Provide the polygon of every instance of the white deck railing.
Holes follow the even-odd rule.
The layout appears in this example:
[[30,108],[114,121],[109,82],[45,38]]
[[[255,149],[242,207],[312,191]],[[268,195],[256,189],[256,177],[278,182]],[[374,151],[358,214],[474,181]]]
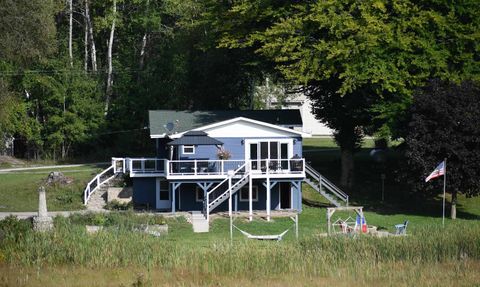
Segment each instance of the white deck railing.
[[182,175],[227,175],[229,170],[235,170],[239,167],[245,164],[245,160],[167,160],[167,176]]
[[312,178],[315,182],[318,182],[318,190],[321,194],[325,189],[336,197],[344,202],[345,202],[346,206],[350,205],[349,204],[349,196],[339,188],[322,175],[312,167],[308,165],[306,165],[306,174],[307,176]]
[[241,166],[245,165],[245,169],[256,175],[277,174],[305,174],[305,159],[301,158],[297,159],[268,159],[246,160],[199,160],[195,159],[189,160],[171,160],[156,158],[112,158],[112,164],[115,173],[122,172],[128,172],[132,176],[139,176],[143,175],[148,176],[157,175],[186,177],[205,176],[227,176],[228,172],[238,169]]
[[161,174],[161,175],[165,174],[165,168],[166,160],[158,158],[113,158],[112,162],[115,160],[114,166],[116,167],[116,172],[129,172],[131,176],[138,174]]

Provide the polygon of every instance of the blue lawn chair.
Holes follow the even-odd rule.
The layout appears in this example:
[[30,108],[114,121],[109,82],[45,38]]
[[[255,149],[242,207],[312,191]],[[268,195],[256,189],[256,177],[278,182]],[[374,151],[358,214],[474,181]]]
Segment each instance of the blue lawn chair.
[[409,222],[408,221],[407,219],[403,224],[399,224],[395,225],[396,230],[395,234],[398,235],[406,235],[407,227]]

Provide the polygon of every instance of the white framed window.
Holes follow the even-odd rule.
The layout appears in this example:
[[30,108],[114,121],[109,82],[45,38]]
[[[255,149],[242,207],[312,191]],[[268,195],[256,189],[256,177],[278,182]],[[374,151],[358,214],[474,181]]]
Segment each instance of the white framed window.
[[181,146],[183,147],[183,154],[195,154],[195,146],[193,145],[185,145]]
[[195,192],[195,196],[196,202],[203,202],[204,200],[204,193],[203,189],[202,189],[198,186],[196,186]]
[[[243,202],[248,202],[249,200],[249,188],[247,185],[240,190],[240,201]],[[258,186],[252,186],[252,201],[257,202],[258,200]]]

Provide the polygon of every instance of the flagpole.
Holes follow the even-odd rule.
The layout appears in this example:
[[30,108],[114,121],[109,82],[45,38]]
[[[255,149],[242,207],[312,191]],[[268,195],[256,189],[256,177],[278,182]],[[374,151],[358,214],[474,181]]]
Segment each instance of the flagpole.
[[445,224],[445,207],[446,187],[446,183],[447,165],[447,160],[445,157],[444,162],[444,177],[443,194],[443,207],[442,222],[443,228]]

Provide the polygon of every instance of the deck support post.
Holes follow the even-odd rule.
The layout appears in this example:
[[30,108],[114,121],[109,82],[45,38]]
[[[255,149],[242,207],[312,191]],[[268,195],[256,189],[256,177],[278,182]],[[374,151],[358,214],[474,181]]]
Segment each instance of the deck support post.
[[[297,191],[296,194],[297,195],[295,199],[296,203],[296,208],[297,212],[301,210],[302,204],[301,186],[301,182],[299,181],[292,181],[291,183],[292,185],[296,190]],[[292,209],[293,207],[293,201],[292,203]]]
[[228,180],[229,196],[229,215],[231,218],[232,214],[232,180],[230,176]]
[[267,194],[266,199],[267,219],[267,221],[270,221],[271,209],[271,194],[270,179],[268,176],[266,180],[267,184],[266,189]]
[[253,181],[251,176],[249,176],[249,221],[252,221],[253,219],[253,188],[252,183]]
[[174,183],[176,182],[172,183],[172,206],[171,210],[172,214],[175,214],[176,210],[175,205],[176,207],[176,191],[178,187],[179,187],[181,183]]
[[235,213],[238,213],[238,192],[234,194],[234,209]]
[[175,195],[176,191],[176,187],[174,183],[173,185],[172,192],[172,214],[175,214],[176,196]]
[[299,233],[298,226],[299,228],[298,224],[299,226],[298,221],[298,213],[296,213],[295,218],[295,233],[297,241],[298,239]]

